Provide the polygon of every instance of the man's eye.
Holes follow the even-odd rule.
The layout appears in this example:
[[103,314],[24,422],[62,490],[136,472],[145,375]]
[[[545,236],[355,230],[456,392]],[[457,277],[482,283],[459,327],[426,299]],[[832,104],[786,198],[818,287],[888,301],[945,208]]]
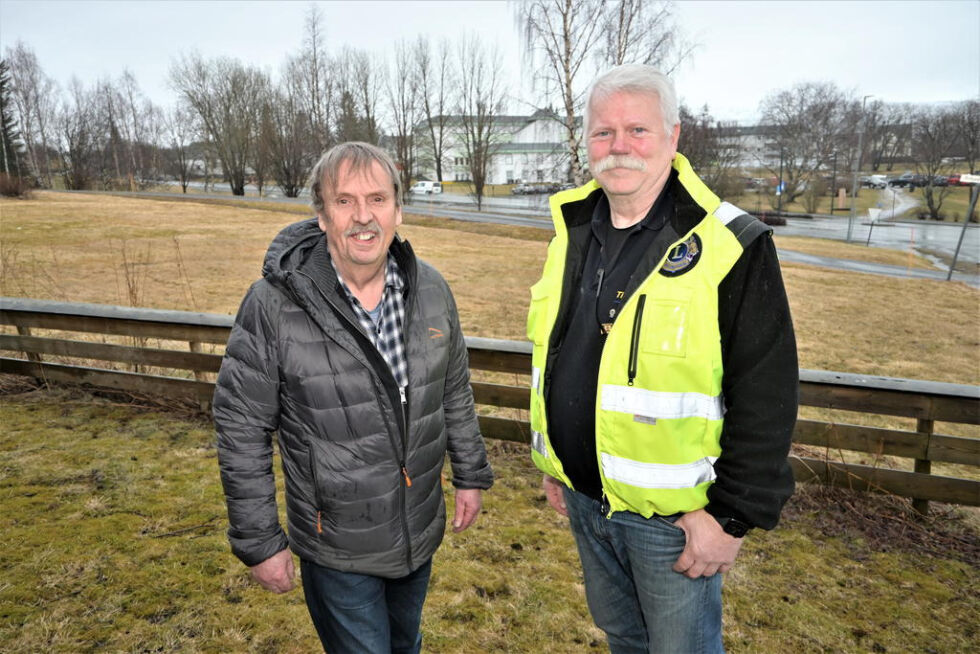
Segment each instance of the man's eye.
[[350,203],[348,202],[350,202],[348,198],[338,198],[336,202],[338,203],[336,204],[345,205]]
[[609,134],[608,130],[601,130],[594,133],[594,136],[597,137],[603,138],[609,135]]
[[636,127],[633,129],[634,133],[638,133],[638,134],[647,132],[646,128],[642,127]]

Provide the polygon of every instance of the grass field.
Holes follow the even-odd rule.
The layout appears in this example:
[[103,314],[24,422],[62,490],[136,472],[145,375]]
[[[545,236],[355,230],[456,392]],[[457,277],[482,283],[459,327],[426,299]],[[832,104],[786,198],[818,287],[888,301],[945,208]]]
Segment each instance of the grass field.
[[[245,652],[290,654],[317,651],[317,642],[299,590],[277,597],[250,583],[245,568],[229,553],[224,535],[224,510],[209,423],[127,405],[73,391],[7,393],[0,411],[5,426],[0,435],[0,496],[4,509],[0,522],[0,650],[9,654],[116,652]],[[911,518],[903,503],[802,488],[789,504],[780,527],[771,532],[751,534],[725,584],[725,644],[730,653],[968,652],[977,636],[979,550],[975,534],[945,508],[925,522]],[[475,528],[461,534],[449,534],[436,556],[432,585],[423,616],[424,651],[433,653],[568,654],[606,651],[603,636],[589,621],[574,544],[563,520],[547,507],[524,447],[491,442],[489,448],[497,479]]]
[[[79,391],[29,392],[7,387],[0,403],[0,502],[0,652],[310,652],[317,644],[299,592],[275,597],[253,586],[225,544],[223,506],[210,427],[204,419],[138,408],[116,398],[94,398]],[[793,498],[780,529],[752,535],[726,582],[726,646],[730,652],[966,652],[975,644],[980,610],[980,548],[972,513],[940,507],[926,522],[911,518],[903,502],[808,489]],[[301,206],[282,211],[209,203],[40,193],[31,202],[0,200],[0,292],[9,295],[232,313],[249,283],[257,278],[266,244],[281,227],[298,218]],[[426,652],[570,653],[604,651],[603,637],[589,621],[574,548],[563,521],[547,509],[523,447],[490,443],[498,483],[488,495],[478,528],[448,537],[439,552],[423,625]],[[895,279],[785,263],[784,272],[799,342],[801,367],[974,384],[980,383],[980,292],[959,283]],[[442,271],[456,293],[466,334],[523,340],[528,287],[538,276],[548,237],[542,230],[456,223],[410,215],[401,231],[421,255]],[[909,255],[835,244],[836,257],[895,257],[884,262],[904,265]],[[828,244],[804,239],[778,239],[777,245],[821,254]]]

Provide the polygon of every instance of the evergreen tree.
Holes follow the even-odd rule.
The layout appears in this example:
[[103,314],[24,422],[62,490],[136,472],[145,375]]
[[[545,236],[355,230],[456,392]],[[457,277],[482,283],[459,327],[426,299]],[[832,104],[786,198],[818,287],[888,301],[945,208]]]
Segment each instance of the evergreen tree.
[[11,177],[27,177],[24,154],[24,145],[17,126],[11,94],[9,70],[6,60],[0,59],[0,171]]

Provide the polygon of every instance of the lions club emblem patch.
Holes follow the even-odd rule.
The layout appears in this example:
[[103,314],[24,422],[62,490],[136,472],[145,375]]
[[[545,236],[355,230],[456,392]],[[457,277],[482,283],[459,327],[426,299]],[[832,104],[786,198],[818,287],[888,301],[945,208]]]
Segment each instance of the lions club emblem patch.
[[667,276],[675,276],[680,275],[686,272],[696,265],[700,257],[702,250],[702,246],[701,241],[697,234],[692,234],[690,238],[680,243],[673,246],[668,252],[664,263],[660,270],[661,274]]

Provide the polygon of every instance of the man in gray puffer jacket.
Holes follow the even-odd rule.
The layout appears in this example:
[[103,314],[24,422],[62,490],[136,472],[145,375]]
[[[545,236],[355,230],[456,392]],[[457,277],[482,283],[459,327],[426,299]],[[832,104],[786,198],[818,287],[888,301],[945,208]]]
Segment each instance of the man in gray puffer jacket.
[[[282,593],[293,588],[293,562],[289,548],[299,556],[306,601],[323,646],[332,654],[420,651],[420,615],[428,584],[432,556],[443,537],[446,515],[440,474],[448,450],[455,494],[454,532],[472,525],[481,508],[481,491],[493,483],[473,404],[466,349],[454,300],[444,279],[394,233],[401,220],[398,174],[388,154],[367,143],[343,143],[327,152],[313,170],[310,193],[317,218],[290,225],[275,238],[264,260],[263,278],[251,286],[239,310],[220,371],[214,401],[220,467],[230,522],[229,537],[234,554],[252,569],[252,575],[265,589]],[[277,432],[285,479],[288,538],[279,524],[272,459],[272,432]]]

